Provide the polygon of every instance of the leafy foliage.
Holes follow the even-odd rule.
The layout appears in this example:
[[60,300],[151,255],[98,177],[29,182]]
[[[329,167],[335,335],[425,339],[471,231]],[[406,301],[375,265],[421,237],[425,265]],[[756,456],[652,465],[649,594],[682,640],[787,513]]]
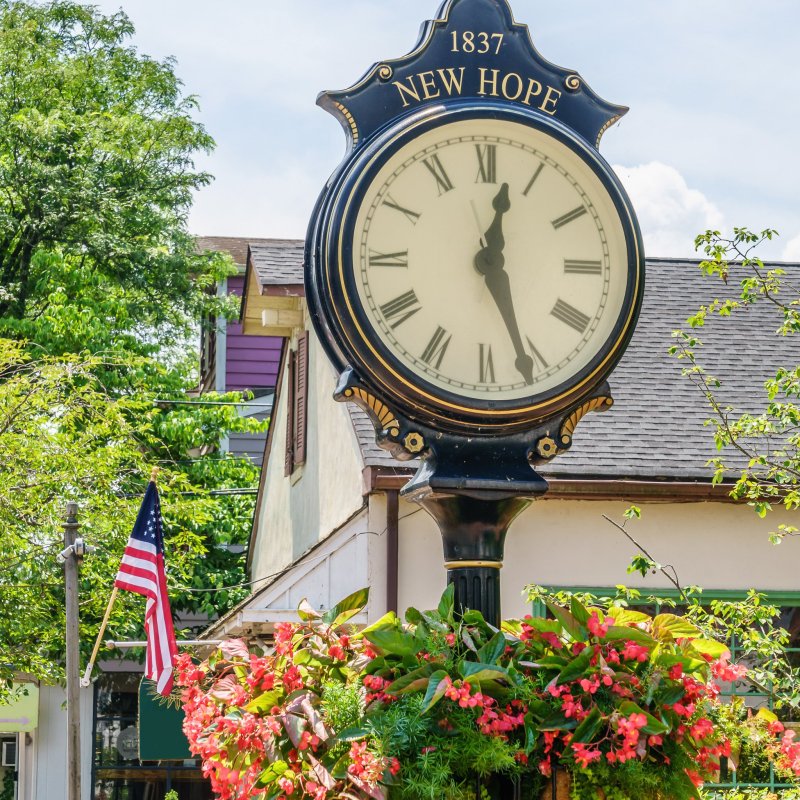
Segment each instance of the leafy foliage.
[[[731,496],[750,502],[761,516],[765,516],[774,504],[781,504],[790,511],[800,507],[800,364],[782,364],[765,385],[765,400],[761,409],[733,409],[719,397],[725,376],[716,376],[708,372],[701,362],[702,342],[697,333],[711,316],[728,317],[745,312],[756,303],[769,305],[776,315],[776,335],[786,337],[800,333],[800,288],[792,274],[783,267],[766,265],[757,255],[757,249],[762,243],[773,239],[778,233],[770,229],[756,233],[737,227],[729,238],[716,231],[708,231],[696,239],[696,247],[707,255],[699,267],[708,275],[718,278],[727,286],[733,283],[737,287],[733,296],[715,300],[689,319],[690,331],[676,330],[671,353],[686,364],[682,372],[697,386],[715,415],[709,422],[714,426],[716,443],[721,455],[713,461],[715,483],[720,483],[730,475],[738,476]],[[777,544],[784,536],[798,533],[794,526],[782,525],[772,538]],[[745,460],[745,469],[729,467],[730,454],[737,454]]]
[[[257,467],[216,452],[221,438],[229,432],[252,432],[265,426],[238,416],[235,405],[208,406],[194,403],[189,393],[197,384],[197,320],[232,314],[231,303],[216,296],[216,282],[235,271],[228,256],[198,252],[185,224],[193,194],[211,179],[194,166],[195,157],[213,148],[213,140],[195,119],[196,101],[184,93],[173,62],[152,60],[130,44],[133,27],[123,12],[105,17],[94,7],[67,0],[0,0],[0,525],[5,533],[0,539],[0,640],[4,643],[0,680],[22,671],[44,680],[57,680],[63,672],[63,573],[54,556],[61,548],[61,520],[66,500],[79,501],[83,536],[99,550],[84,561],[81,574],[81,646],[88,651],[99,627],[123,548],[152,466],[160,466],[170,591],[174,610],[216,616],[245,596],[245,573],[240,552],[248,537],[255,497],[246,493],[257,486]],[[112,639],[142,639],[142,598],[121,595],[108,630]],[[241,393],[203,399],[242,403]]]
[[[474,610],[456,617],[451,586],[436,611],[409,610],[405,625],[392,612],[362,631],[344,628],[345,620],[365,602],[364,592],[352,596],[323,616],[301,604],[301,624],[277,624],[274,655],[252,654],[243,641],[230,642],[199,665],[184,655],[177,675],[186,717],[185,729],[193,752],[203,760],[215,791],[223,800],[245,793],[265,800],[285,796],[323,798],[339,796],[383,800],[387,790],[402,800],[475,798],[476,781],[485,786],[502,779],[518,782],[523,797],[536,797],[555,768],[570,772],[573,798],[584,800],[686,800],[699,797],[697,786],[718,773],[720,757],[731,755],[731,743],[720,726],[731,719],[719,710],[720,684],[743,678],[745,667],[731,664],[726,645],[705,636],[691,620],[667,612],[652,617],[617,603],[586,605],[573,595],[565,605],[538,589],[533,592],[552,612],[554,619],[509,620],[497,631]],[[792,775],[800,774],[800,746],[778,726],[737,732],[738,744],[752,730],[770,760]]]

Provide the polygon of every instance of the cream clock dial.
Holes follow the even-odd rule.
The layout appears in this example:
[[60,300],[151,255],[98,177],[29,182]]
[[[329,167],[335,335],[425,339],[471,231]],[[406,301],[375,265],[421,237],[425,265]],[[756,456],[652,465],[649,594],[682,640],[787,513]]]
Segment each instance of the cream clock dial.
[[368,324],[392,357],[423,382],[468,400],[517,402],[551,393],[586,370],[618,328],[629,290],[629,254],[619,212],[599,176],[576,151],[539,129],[517,122],[490,118],[453,121],[424,132],[394,152],[377,171],[365,190],[353,228],[352,260],[356,292]]

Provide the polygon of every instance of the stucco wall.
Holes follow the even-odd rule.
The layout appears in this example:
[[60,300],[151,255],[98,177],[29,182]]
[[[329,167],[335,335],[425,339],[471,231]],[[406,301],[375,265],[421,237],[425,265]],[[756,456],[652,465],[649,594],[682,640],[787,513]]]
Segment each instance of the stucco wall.
[[274,436],[266,476],[264,502],[261,508],[253,554],[251,573],[254,580],[274,574],[287,566],[344,523],[364,505],[361,482],[361,463],[354,432],[346,407],[331,400],[335,387],[335,375],[315,336],[311,332],[309,344],[309,373],[307,463],[288,481],[284,476],[284,458],[286,443],[286,392],[282,391],[272,418]]
[[[767,534],[787,518],[778,512],[763,521],[749,508],[725,503],[642,504],[643,519],[628,524],[630,530],[661,564],[673,564],[683,585],[699,585],[708,589],[763,589],[800,590],[800,541],[790,540],[777,547],[769,543]],[[514,616],[530,612],[520,592],[527,583],[562,586],[614,586],[620,584],[651,589],[670,585],[662,575],[652,576],[629,575],[626,571],[636,548],[601,515],[622,522],[627,504],[622,502],[549,500],[536,502],[513,525],[507,539],[503,573],[503,615]],[[423,512],[401,520],[416,509],[415,505],[400,501],[400,608],[412,605],[425,608],[435,606],[444,585],[441,538],[434,522]]]

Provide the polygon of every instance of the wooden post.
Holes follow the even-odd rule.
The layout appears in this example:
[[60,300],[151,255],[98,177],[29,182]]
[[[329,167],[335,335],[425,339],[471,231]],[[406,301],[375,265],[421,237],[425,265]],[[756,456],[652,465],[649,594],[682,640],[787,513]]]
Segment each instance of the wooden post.
[[79,527],[77,517],[78,507],[76,503],[68,503],[63,527],[65,548],[64,561],[66,609],[66,684],[67,706],[67,800],[81,800],[80,714],[79,634],[78,565],[78,558],[74,547]]

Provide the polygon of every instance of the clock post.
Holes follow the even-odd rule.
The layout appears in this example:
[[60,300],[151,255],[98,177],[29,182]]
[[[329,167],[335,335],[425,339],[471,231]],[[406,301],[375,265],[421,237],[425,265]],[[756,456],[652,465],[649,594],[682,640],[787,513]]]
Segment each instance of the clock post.
[[405,57],[377,63],[349,90],[322,93],[317,102],[340,121],[348,138],[348,152],[321,194],[310,223],[306,247],[306,295],[314,327],[327,354],[341,375],[334,398],[361,406],[374,424],[378,444],[402,461],[416,460],[419,467],[402,494],[432,515],[442,533],[447,581],[454,585],[457,608],[478,610],[494,625],[501,623],[500,580],[506,534],[513,521],[549,488],[536,468],[570,449],[577,426],[588,413],[607,410],[613,403],[607,379],[626,349],[637,320],[644,287],[644,255],[635,214],[626,193],[598,149],[601,135],[628,110],[602,100],[578,74],[545,61],[533,46],[527,26],[516,23],[507,0],[445,0],[436,18],[424,24],[417,46]]

